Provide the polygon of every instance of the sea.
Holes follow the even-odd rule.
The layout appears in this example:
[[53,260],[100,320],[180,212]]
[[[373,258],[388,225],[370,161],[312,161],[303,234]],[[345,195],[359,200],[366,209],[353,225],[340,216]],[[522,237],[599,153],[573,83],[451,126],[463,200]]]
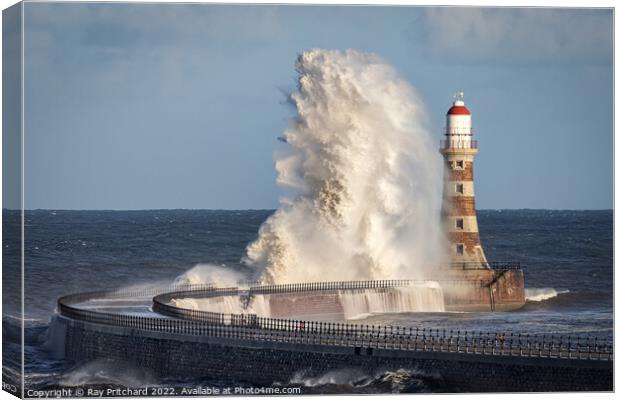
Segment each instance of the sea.
[[[33,210],[25,212],[25,280],[24,284],[25,330],[25,388],[33,390],[46,390],[67,387],[209,387],[252,386],[252,382],[240,382],[191,378],[181,381],[154,377],[147,371],[128,366],[121,368],[105,361],[76,363],[54,357],[50,342],[50,323],[60,296],[76,292],[115,288],[145,284],[170,282],[197,264],[216,264],[250,276],[255,272],[241,263],[247,245],[255,239],[260,226],[274,210],[177,210],[99,211]],[[585,211],[546,210],[480,210],[477,214],[482,243],[489,261],[519,261],[524,271],[527,301],[522,309],[512,312],[409,313],[370,315],[354,323],[426,327],[443,329],[565,335],[593,335],[611,338],[613,334],[613,210]],[[20,264],[20,213],[3,209],[3,376],[5,381],[18,378],[21,368],[19,325],[21,297]],[[353,369],[332,371],[322,376],[304,376],[302,371],[290,382],[278,382],[273,384],[301,387],[303,393],[401,393],[442,391],[427,382],[423,371],[383,371],[371,377]]]

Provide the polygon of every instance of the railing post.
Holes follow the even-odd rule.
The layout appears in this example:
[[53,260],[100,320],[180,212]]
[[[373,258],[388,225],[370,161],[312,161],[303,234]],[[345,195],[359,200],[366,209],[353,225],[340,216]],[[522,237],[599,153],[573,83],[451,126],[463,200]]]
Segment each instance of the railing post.
[[475,334],[472,332],[473,350],[472,348],[474,354],[478,353],[477,352],[477,347],[478,342],[476,339],[480,340],[480,333]]
[[597,351],[599,350],[598,348],[597,339],[599,338],[595,337],[594,338],[594,353],[598,354],[597,355],[597,358],[595,359],[599,359],[600,357],[600,353]]
[[439,339],[439,351],[442,352],[443,352],[444,343],[445,339],[445,329],[443,329],[441,333],[441,335]]
[[606,352],[607,360],[611,360],[613,351],[613,340],[608,337],[606,339]]
[[552,357],[552,353],[554,346],[554,338],[553,333],[550,338],[550,344],[548,343],[549,350],[548,354],[548,358],[550,358]]
[[410,326],[408,329],[409,329],[409,333],[407,335],[407,329],[406,327],[403,327],[403,340],[405,343],[405,350],[411,350],[410,346],[412,329]]
[[428,343],[427,347],[429,351],[434,351],[434,347],[433,332],[433,328],[429,328],[428,331],[427,339]]
[[469,342],[468,331],[464,331],[465,348],[465,352],[466,354],[469,353]]

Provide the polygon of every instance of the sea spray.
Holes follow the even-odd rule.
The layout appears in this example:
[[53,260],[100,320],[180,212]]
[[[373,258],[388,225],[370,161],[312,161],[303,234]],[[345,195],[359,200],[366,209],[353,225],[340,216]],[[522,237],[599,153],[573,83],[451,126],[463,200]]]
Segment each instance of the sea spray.
[[556,297],[561,294],[569,293],[569,290],[557,290],[553,288],[525,288],[525,295],[526,301],[538,302],[550,299]]
[[241,282],[245,281],[246,277],[242,274],[227,267],[210,264],[198,264],[193,267],[176,278],[173,283],[174,285],[193,284],[213,284],[218,287],[235,287]]
[[282,197],[280,208],[261,226],[258,239],[248,246],[244,262],[257,270],[265,283],[404,278],[423,279],[428,270],[441,262],[443,245],[439,217],[442,176],[441,161],[434,142],[425,127],[426,116],[423,105],[413,89],[377,56],[352,50],[340,51],[314,49],[300,54],[296,64],[300,89],[290,97],[297,110],[297,116],[282,137],[289,147],[285,152],[276,156],[277,182],[292,194]]
[[[309,369],[296,372],[291,379],[289,384],[294,385],[300,385],[306,388],[312,388],[333,387],[332,391],[338,387],[342,387],[335,393],[349,391],[355,388],[367,388],[368,391],[359,392],[368,394],[389,392],[396,393],[407,392],[411,393],[425,392],[429,391],[427,385],[435,382],[442,377],[431,375],[427,372],[415,369],[398,369],[394,371],[380,369],[376,371],[371,375],[359,369],[351,368],[344,368],[331,370],[317,376]],[[326,393],[322,391],[314,392],[310,391],[309,393]]]
[[226,314],[255,314],[262,317],[270,317],[271,313],[269,301],[269,296],[258,295],[253,297],[248,304],[244,304],[239,296],[225,296],[209,298],[180,298],[172,300],[172,305],[176,307]]
[[[308,316],[308,311],[315,316],[323,314],[330,315],[334,312],[333,305],[334,300],[338,305],[342,313],[341,318],[348,320],[361,319],[373,314],[384,314],[410,312],[441,312],[445,311],[443,290],[437,282],[428,282],[409,286],[378,289],[339,290],[335,293],[312,293],[290,294],[286,300],[287,306],[287,317],[303,318]],[[257,295],[251,296],[248,303],[238,295],[229,295],[206,298],[176,298],[171,301],[171,305],[182,308],[227,314],[255,314],[261,317],[279,317],[272,314],[272,295]],[[276,298],[276,310],[279,302]]]
[[399,287],[380,290],[369,290],[341,291],[339,295],[342,306],[345,319],[361,319],[373,314],[381,314],[411,312],[444,312],[445,308],[443,292],[440,286],[436,283],[430,283],[425,285],[417,285],[405,287]]
[[335,369],[318,376],[313,376],[311,370],[305,370],[296,372],[291,379],[289,383],[292,385],[301,385],[305,387],[314,387],[328,385],[365,386],[372,382],[373,378],[365,372],[360,369],[352,368],[345,368],[341,369]]
[[95,386],[111,386],[129,388],[139,388],[154,385],[156,381],[155,377],[146,368],[139,368],[129,363],[126,363],[104,359],[99,359],[83,364],[79,364],[73,369],[65,373],[58,377],[59,384],[62,386],[74,387]]

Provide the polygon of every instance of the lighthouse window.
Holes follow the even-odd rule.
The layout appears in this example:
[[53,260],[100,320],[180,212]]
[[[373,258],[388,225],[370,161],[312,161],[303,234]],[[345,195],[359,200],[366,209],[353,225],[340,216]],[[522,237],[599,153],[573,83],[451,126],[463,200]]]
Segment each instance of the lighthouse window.
[[464,185],[461,183],[457,183],[455,186],[455,190],[458,194],[459,193],[463,194],[464,190]]
[[464,227],[464,220],[462,218],[458,218],[457,220],[456,218],[456,228],[459,229],[463,229]]
[[456,164],[455,169],[464,169],[464,161],[462,160],[457,160],[455,166]]
[[464,244],[457,244],[456,247],[456,254],[459,255],[463,255],[464,253]]

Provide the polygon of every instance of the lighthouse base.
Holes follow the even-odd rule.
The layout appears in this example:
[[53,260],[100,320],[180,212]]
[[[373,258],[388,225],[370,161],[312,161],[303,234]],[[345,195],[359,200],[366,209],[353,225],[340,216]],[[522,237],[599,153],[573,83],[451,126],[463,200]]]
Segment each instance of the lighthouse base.
[[524,276],[522,270],[495,270],[491,269],[461,270],[451,268],[443,271],[431,280],[435,282],[437,288],[421,285],[405,288],[389,288],[346,291],[336,290],[325,290],[265,295],[264,299],[268,304],[270,317],[283,318],[292,317],[306,319],[326,319],[334,320],[351,318],[355,314],[390,312],[417,312],[421,311],[432,312],[446,311],[475,312],[500,312],[511,311],[521,308],[525,303]]
[[490,269],[482,269],[469,271],[457,270],[445,271],[444,277],[447,275],[454,279],[448,284],[442,283],[446,311],[511,311],[521,308],[525,303],[525,291],[523,270],[505,270],[501,271]]

